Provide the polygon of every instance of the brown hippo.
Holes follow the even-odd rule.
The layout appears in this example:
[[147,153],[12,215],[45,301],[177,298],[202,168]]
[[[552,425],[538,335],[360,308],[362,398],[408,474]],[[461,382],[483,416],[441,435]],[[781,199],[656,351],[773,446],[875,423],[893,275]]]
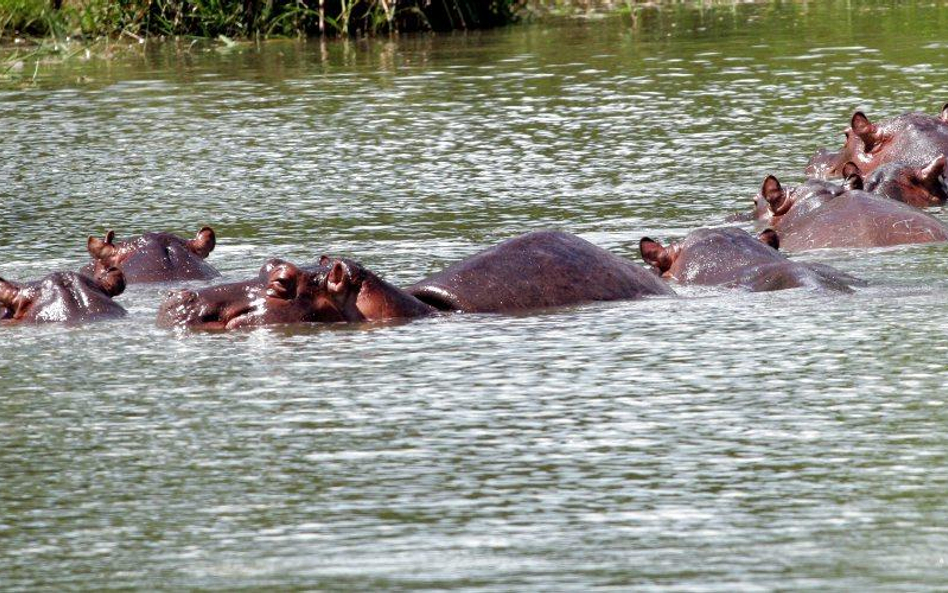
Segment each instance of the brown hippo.
[[508,240],[474,255],[408,287],[407,292],[440,310],[488,313],[505,313],[599,301],[635,299],[651,295],[673,295],[671,289],[648,271],[569,233],[552,231],[536,231]]
[[948,227],[941,221],[910,205],[877,194],[856,189],[842,193],[838,196],[801,216],[780,224],[778,230],[782,247],[789,251],[797,251],[822,248],[860,248],[943,241],[948,240]]
[[4,323],[29,323],[56,322],[75,324],[125,316],[127,311],[112,299],[124,291],[125,283],[122,272],[115,267],[105,268],[100,266],[95,269],[92,276],[71,272],[54,272],[37,281],[19,284],[0,279],[0,320]]
[[200,329],[231,329],[243,327],[295,323],[332,322],[360,322],[419,317],[436,313],[434,309],[388,283],[354,261],[324,257],[317,266],[303,268],[282,260],[271,260],[265,264],[256,278],[246,281],[219,285],[196,291],[183,290],[170,293],[159,308],[158,325],[166,327],[176,326]]
[[148,283],[187,280],[204,280],[220,276],[218,272],[204,261],[215,247],[216,242],[214,230],[209,227],[203,227],[192,240],[187,240],[173,234],[164,232],[151,232],[116,243],[114,241],[115,234],[110,229],[104,240],[90,236],[87,243],[88,250],[94,261],[82,269],[82,273],[90,273],[94,264],[98,262],[106,266],[113,266],[122,270],[128,283]]
[[865,190],[874,193],[921,208],[940,205],[948,201],[948,185],[945,180],[946,164],[948,160],[942,155],[923,166],[914,166],[901,163],[887,163],[874,170],[865,180]]
[[784,188],[775,176],[769,175],[764,181],[758,194],[754,199],[754,217],[758,223],[778,229],[783,225],[813,210],[849,190],[862,188],[862,181],[854,164],[850,163],[846,167],[847,176],[845,181],[841,184],[815,179],[808,179],[799,186]]
[[640,251],[643,259],[664,277],[674,279],[682,284],[715,285],[742,288],[751,291],[770,291],[801,287],[850,292],[849,286],[861,281],[828,266],[795,262],[778,252],[779,240],[776,231],[768,228],[756,238],[741,229],[733,227],[699,229],[690,233],[684,240],[666,247],[647,237],[640,239]]
[[945,104],[939,116],[934,117],[919,113],[909,113],[873,124],[863,112],[858,111],[852,116],[849,129],[845,131],[846,141],[839,151],[820,150],[810,160],[806,169],[806,175],[823,179],[843,176],[842,168],[850,161],[854,162],[864,177],[885,163],[898,162],[911,166],[921,167],[930,163],[939,156],[948,154],[948,104]]

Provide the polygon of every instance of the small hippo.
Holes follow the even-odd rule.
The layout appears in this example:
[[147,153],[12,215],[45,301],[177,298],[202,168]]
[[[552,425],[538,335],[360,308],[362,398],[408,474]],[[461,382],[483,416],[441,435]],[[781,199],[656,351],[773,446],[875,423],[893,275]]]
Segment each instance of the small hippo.
[[440,310],[487,313],[506,313],[600,301],[635,299],[655,295],[667,296],[675,294],[664,283],[644,269],[572,234],[554,231],[535,231],[508,240],[474,255],[416,283],[406,289],[410,294]]
[[874,193],[921,208],[945,204],[948,199],[948,187],[945,177],[947,159],[944,155],[940,155],[925,166],[915,166],[902,163],[887,163],[875,169],[865,180],[865,190]]
[[801,263],[790,260],[777,251],[781,241],[774,229],[767,229],[756,238],[743,230],[735,227],[699,229],[690,233],[683,241],[665,246],[647,237],[640,239],[640,250],[643,260],[654,268],[662,277],[673,279],[684,285],[715,285],[740,288],[754,292],[779,290],[802,287],[841,292],[851,292],[849,286],[862,282],[829,266]]
[[113,267],[106,268],[99,266],[94,271],[92,276],[71,272],[54,272],[37,281],[19,284],[0,279],[0,323],[32,323],[53,322],[76,324],[125,316],[127,311],[112,299],[124,291],[125,281],[121,271]]
[[97,262],[105,266],[113,266],[122,270],[128,283],[149,283],[209,279],[220,276],[219,272],[204,261],[213,250],[216,243],[215,233],[211,227],[203,227],[192,240],[187,240],[173,234],[164,232],[150,232],[115,244],[115,233],[110,230],[104,239],[89,237],[87,244],[88,251],[93,258],[93,262],[83,268],[80,272],[88,274]]
[[158,326],[200,329],[232,329],[244,327],[297,323],[360,322],[419,317],[436,313],[434,309],[380,278],[352,260],[323,258],[318,265],[304,268],[282,260],[270,260],[264,265],[256,278],[247,281],[218,285],[196,291],[183,290],[170,293],[159,308]]
[[805,171],[808,176],[824,179],[843,176],[843,168],[847,162],[854,162],[864,177],[886,163],[897,162],[916,167],[923,167],[942,155],[948,154],[948,104],[945,104],[939,116],[934,117],[919,113],[909,113],[873,124],[862,111],[855,112],[845,133],[846,139],[843,147],[838,151],[820,150],[810,160]]

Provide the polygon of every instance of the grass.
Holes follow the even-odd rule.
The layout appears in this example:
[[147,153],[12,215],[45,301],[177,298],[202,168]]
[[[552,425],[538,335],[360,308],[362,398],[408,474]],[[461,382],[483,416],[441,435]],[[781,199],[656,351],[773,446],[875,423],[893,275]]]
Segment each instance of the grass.
[[86,38],[125,35],[141,37],[150,35],[247,38],[325,35],[354,35],[419,30],[444,30],[489,27],[513,21],[520,0],[0,0],[0,40],[18,37]]

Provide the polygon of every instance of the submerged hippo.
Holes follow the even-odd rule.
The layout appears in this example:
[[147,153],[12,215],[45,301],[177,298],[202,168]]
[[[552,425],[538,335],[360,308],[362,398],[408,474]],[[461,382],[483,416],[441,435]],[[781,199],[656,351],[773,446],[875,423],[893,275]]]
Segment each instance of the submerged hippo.
[[742,288],[751,291],[770,291],[802,287],[848,292],[849,286],[861,281],[828,266],[795,262],[778,252],[779,240],[776,231],[768,228],[757,238],[736,227],[698,229],[690,233],[684,240],[666,247],[647,237],[640,239],[640,251],[643,259],[664,277],[674,279],[682,284],[717,285]]
[[116,268],[97,267],[92,276],[71,272],[58,272],[50,274],[40,280],[19,284],[0,279],[0,321],[7,323],[21,322],[26,323],[55,322],[74,324],[125,316],[126,310],[112,300],[124,291],[125,283],[122,272]]
[[815,179],[807,179],[802,185],[784,188],[775,176],[769,175],[764,181],[758,194],[754,200],[754,217],[758,223],[778,229],[783,225],[812,211],[845,192],[854,189],[861,189],[863,183],[854,164],[849,163],[844,170],[847,174],[846,180],[841,184]]
[[553,231],[535,231],[503,242],[453,265],[407,288],[408,293],[440,310],[488,313],[505,313],[599,301],[635,299],[651,295],[673,295],[671,289],[646,270],[572,234]]
[[874,193],[921,208],[940,205],[948,201],[948,185],[945,178],[947,158],[943,154],[924,166],[915,166],[902,163],[889,163],[876,168],[865,180],[865,190]]
[[943,222],[908,204],[890,199],[881,195],[855,189],[843,193],[813,210],[778,227],[781,244],[788,252],[822,248],[861,248],[944,241],[948,240],[948,227]]
[[89,273],[96,263],[106,266],[113,266],[122,270],[128,283],[148,283],[187,280],[203,280],[220,276],[219,272],[204,261],[213,250],[216,243],[215,232],[209,227],[203,227],[192,240],[187,240],[173,234],[164,232],[153,232],[114,243],[115,233],[110,230],[104,239],[90,237],[86,246],[94,261],[82,269],[82,273]]
[[360,322],[419,317],[432,314],[437,311],[380,278],[352,260],[324,258],[318,265],[304,268],[282,260],[270,260],[264,265],[256,278],[246,281],[219,285],[196,291],[186,290],[172,292],[161,305],[158,314],[158,325],[166,327],[178,326],[199,329],[225,329],[278,324],[332,322]]
[[806,170],[808,176],[826,179],[843,175],[842,169],[847,162],[854,161],[863,175],[867,175],[882,165],[893,162],[900,162],[906,165],[922,167],[942,155],[948,155],[948,104],[945,104],[939,116],[934,117],[919,113],[909,113],[873,124],[864,113],[858,111],[851,117],[850,128],[845,131],[846,140],[843,147],[838,151],[821,150],[809,160]]

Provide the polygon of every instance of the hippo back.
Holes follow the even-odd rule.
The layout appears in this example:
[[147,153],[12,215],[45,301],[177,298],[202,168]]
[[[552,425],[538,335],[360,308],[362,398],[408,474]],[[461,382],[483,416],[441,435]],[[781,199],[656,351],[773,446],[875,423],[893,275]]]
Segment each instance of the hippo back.
[[28,289],[35,293],[36,297],[28,312],[21,321],[28,322],[47,322],[80,323],[120,317],[126,314],[125,309],[99,288],[92,279],[78,273],[70,272],[59,272],[48,275],[41,280],[27,284]]
[[681,244],[680,253],[669,273],[682,284],[717,285],[740,288],[754,292],[779,290],[801,287],[842,292],[850,292],[849,285],[860,281],[827,266],[817,269],[816,265],[805,264],[793,261],[768,245],[739,228],[726,227],[699,229],[691,233]]
[[121,268],[128,282],[156,282],[212,279],[220,275],[216,270],[204,261],[204,259],[188,250],[185,241],[169,233],[147,233],[129,242],[136,242],[135,251],[122,262]]
[[781,247],[789,251],[824,248],[853,248],[876,247],[942,241],[948,240],[948,227],[939,220],[912,206],[878,195],[856,190],[843,194],[803,217],[780,228]]
[[750,267],[776,262],[788,261],[779,252],[763,243],[743,230],[735,227],[705,228],[694,230],[681,244],[680,254],[667,274],[683,284],[714,285],[730,283],[738,272]]
[[635,299],[651,295],[673,295],[673,291],[651,272],[571,234],[553,231],[536,231],[508,240],[451,266],[407,288],[408,292],[420,300],[441,310],[496,313],[569,305],[587,302]]
[[791,223],[795,220],[801,218],[842,194],[845,190],[841,185],[826,181],[814,179],[809,179],[802,184],[792,190],[793,205],[788,212],[773,221],[774,227],[778,229]]

